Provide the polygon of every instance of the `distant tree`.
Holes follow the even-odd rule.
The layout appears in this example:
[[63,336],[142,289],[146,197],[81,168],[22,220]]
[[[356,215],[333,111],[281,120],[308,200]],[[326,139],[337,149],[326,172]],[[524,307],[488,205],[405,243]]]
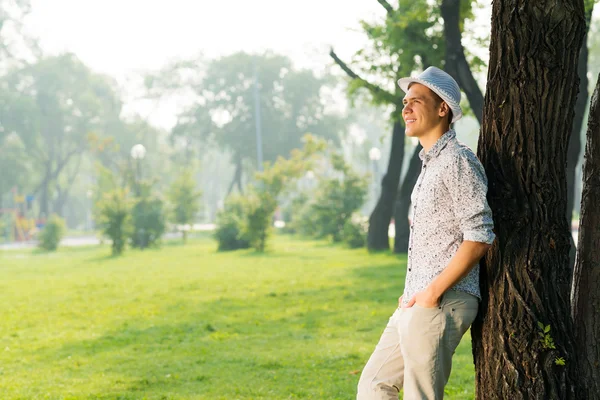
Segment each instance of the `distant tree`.
[[[195,218],[200,209],[200,205],[201,191],[197,190],[193,175],[190,170],[184,170],[171,185],[169,195],[172,208],[172,219],[176,224],[183,225],[193,224]],[[186,242],[187,234],[187,229],[182,230],[184,244]]]
[[[173,140],[184,143],[187,148],[212,140],[222,149],[230,152],[235,166],[235,174],[228,191],[235,186],[242,190],[244,165],[250,163],[258,170],[256,123],[259,115],[262,135],[262,145],[263,161],[274,161],[279,156],[287,156],[291,150],[302,146],[301,139],[306,132],[337,142],[345,127],[344,121],[338,116],[327,111],[322,96],[322,90],[328,83],[326,79],[317,78],[312,71],[295,69],[287,57],[269,53],[262,55],[252,55],[244,53],[237,53],[210,62],[206,68],[201,66],[197,72],[201,77],[192,88],[196,102],[179,115],[177,124],[172,130]],[[168,92],[176,84],[169,81],[164,90]],[[156,83],[150,79],[150,84]]]
[[40,49],[36,42],[24,29],[24,20],[31,10],[31,0],[0,0],[0,64],[4,67],[10,65],[23,64],[22,54],[26,53],[30,56],[40,56]]
[[101,199],[96,203],[96,221],[103,234],[111,239],[112,243],[112,255],[119,255],[123,252],[127,243],[127,239],[131,236],[133,229],[131,215],[132,201],[129,197],[127,190],[118,188],[103,194]]
[[69,191],[79,168],[75,167],[66,182],[58,179],[70,163],[79,163],[84,152],[90,149],[94,136],[103,135],[120,117],[121,105],[114,82],[103,76],[94,74],[73,55],[67,54],[62,56],[46,58],[32,65],[18,68],[13,70],[0,80],[1,93],[0,98],[0,122],[3,132],[13,132],[18,136],[35,177],[30,193],[39,198],[40,214],[48,216],[51,210],[50,203],[53,191],[57,192],[59,198],[66,198],[65,193]]

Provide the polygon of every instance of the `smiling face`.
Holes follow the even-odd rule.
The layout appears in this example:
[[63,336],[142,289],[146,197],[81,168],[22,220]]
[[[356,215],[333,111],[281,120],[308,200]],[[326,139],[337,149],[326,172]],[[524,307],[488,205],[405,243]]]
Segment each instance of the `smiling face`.
[[435,135],[440,136],[449,129],[448,117],[450,110],[447,104],[438,96],[432,91],[424,85],[417,83],[412,83],[403,101],[404,106],[402,114],[406,127],[406,135],[410,137],[422,138],[426,136]]

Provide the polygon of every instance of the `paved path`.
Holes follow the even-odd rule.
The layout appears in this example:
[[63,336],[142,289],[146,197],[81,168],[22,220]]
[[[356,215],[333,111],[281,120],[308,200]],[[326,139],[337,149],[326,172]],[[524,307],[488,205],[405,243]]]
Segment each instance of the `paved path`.
[[[60,245],[65,247],[97,245],[101,243],[98,237],[94,235],[87,235],[89,236],[73,237],[66,237],[62,240]],[[5,250],[24,249],[37,247],[38,242],[34,240],[31,241],[0,244],[0,250]],[[211,231],[215,229],[215,224],[197,224],[193,227],[195,231]],[[179,233],[169,232],[162,237],[165,239],[174,239],[182,237]]]

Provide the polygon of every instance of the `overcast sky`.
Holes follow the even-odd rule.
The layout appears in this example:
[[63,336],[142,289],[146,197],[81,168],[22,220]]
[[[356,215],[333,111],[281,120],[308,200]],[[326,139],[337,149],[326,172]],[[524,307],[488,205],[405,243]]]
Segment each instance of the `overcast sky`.
[[[42,46],[47,53],[53,54],[69,51],[74,53],[93,70],[114,76],[124,88],[146,71],[157,69],[172,60],[195,56],[201,53],[210,58],[230,54],[237,51],[258,52],[270,49],[290,56],[297,67],[307,67],[319,70],[325,69],[331,62],[327,54],[332,44],[340,56],[347,59],[364,44],[364,37],[359,31],[359,19],[371,20],[385,16],[385,11],[376,0],[310,0],[296,1],[274,0],[106,0],[32,0],[32,12],[25,22],[28,29],[41,40]],[[153,121],[165,127],[174,123],[172,106],[160,108]],[[489,7],[490,2],[470,30],[485,32],[489,30]],[[143,114],[153,112],[142,107],[138,111]],[[484,48],[483,57],[488,54]]]
[[[296,66],[323,70],[331,62],[327,54],[331,44],[341,56],[348,57],[362,46],[365,37],[358,32],[360,19],[373,19],[385,15],[385,11],[376,0],[307,0],[301,1],[259,0],[201,1],[179,0],[32,0],[32,12],[25,22],[30,32],[39,37],[45,52],[53,54],[69,51],[74,53],[94,71],[110,74],[125,88],[145,71],[157,69],[172,60],[203,54],[209,58],[230,54],[237,51],[259,52],[269,49],[290,56]],[[154,122],[167,127],[175,122],[170,115],[175,111],[163,108],[152,118]],[[139,113],[152,113],[138,104]]]

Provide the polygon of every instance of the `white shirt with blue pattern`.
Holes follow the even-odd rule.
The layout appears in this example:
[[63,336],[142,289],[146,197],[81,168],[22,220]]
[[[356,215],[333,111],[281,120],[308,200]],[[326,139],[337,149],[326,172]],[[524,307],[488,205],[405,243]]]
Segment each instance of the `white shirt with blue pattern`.
[[[403,299],[405,305],[416,293],[425,289],[444,269],[453,257],[464,240],[491,244],[494,240],[492,213],[486,199],[487,191],[487,178],[482,165],[471,149],[456,139],[456,133],[449,129],[426,154],[423,149],[419,155],[423,162],[422,169],[411,196],[413,206],[406,278]],[[479,265],[476,265],[467,276],[450,289],[466,292],[480,298],[479,279]]]

